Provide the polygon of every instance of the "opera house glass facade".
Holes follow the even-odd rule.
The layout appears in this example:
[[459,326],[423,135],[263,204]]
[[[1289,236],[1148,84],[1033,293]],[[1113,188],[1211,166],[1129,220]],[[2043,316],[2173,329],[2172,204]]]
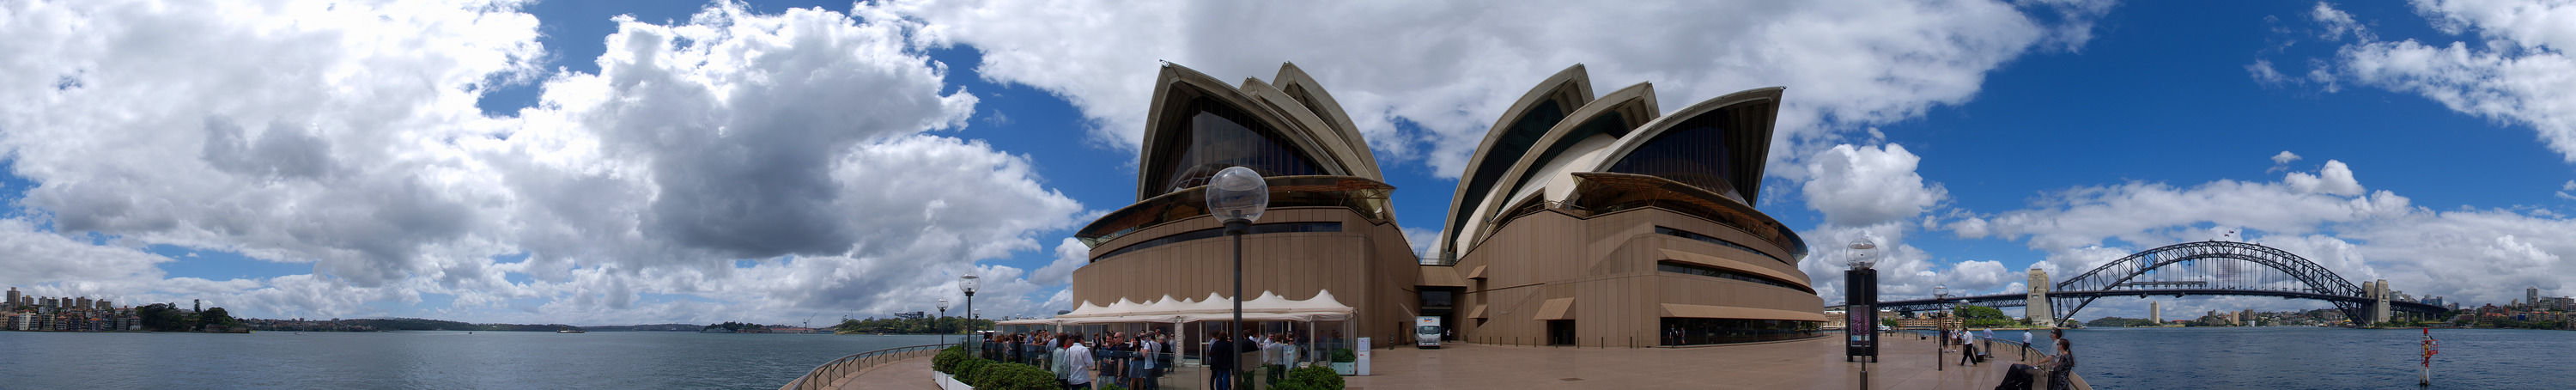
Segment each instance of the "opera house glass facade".
[[1441,316],[1462,342],[1623,347],[1743,342],[1820,336],[1822,302],[1797,266],[1806,248],[1796,234],[1754,208],[1782,88],[1752,88],[1665,112],[1646,83],[1596,96],[1581,65],[1559,72],[1521,97],[1493,126],[1462,174],[1431,259],[1418,258],[1397,225],[1377,162],[1351,120],[1317,82],[1290,64],[1269,81],[1247,79],[1233,85],[1177,65],[1166,64],[1156,82],[1138,171],[1136,203],[1104,215],[1075,234],[1090,247],[1090,264],[1075,270],[1071,298],[1078,308],[1056,326],[1153,318],[1198,335],[1191,322],[1214,317],[1168,316],[1233,294],[1232,244],[1205,209],[1206,181],[1222,168],[1242,165],[1261,173],[1270,186],[1270,208],[1243,238],[1243,294],[1286,301],[1273,318],[1333,318],[1339,323],[1305,329],[1315,338],[1407,337],[1414,316]]
[[1492,128],[1462,174],[1436,247],[1439,265],[1424,265],[1424,291],[1451,291],[1452,311],[1424,313],[1448,317],[1466,342],[1617,347],[1727,343],[1820,337],[1822,301],[1798,267],[1807,247],[1796,233],[1751,206],[1757,201],[1782,88],[1756,88],[1700,101],[1670,112],[1659,106],[1651,85],[1641,83],[1596,96],[1583,67],[1578,64],[1551,77],[1524,94]]

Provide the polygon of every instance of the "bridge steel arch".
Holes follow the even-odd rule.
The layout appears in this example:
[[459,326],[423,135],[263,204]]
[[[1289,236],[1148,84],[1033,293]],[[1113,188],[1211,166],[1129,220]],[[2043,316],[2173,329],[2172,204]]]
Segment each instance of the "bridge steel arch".
[[[2312,298],[2321,295],[2339,299],[2320,299],[2331,302],[2349,318],[2357,321],[2366,318],[2367,305],[2363,289],[2358,285],[2309,260],[2283,250],[2250,243],[2225,241],[2203,241],[2170,245],[2132,254],[2055,284],[2052,291],[2087,292],[2135,291],[2143,295],[2166,291],[2175,281],[2137,279],[2177,265],[2212,260],[2259,265],[2279,272],[2297,283],[2268,283],[2269,287],[2246,288],[2247,280],[2224,280],[2228,275],[2193,274],[2198,282],[2230,285],[2232,290],[2274,291],[2287,294],[2244,294]],[[2099,297],[2113,295],[2096,293],[2050,298],[2053,307],[2063,311],[2050,314],[2062,323],[2072,320],[2075,314]]]

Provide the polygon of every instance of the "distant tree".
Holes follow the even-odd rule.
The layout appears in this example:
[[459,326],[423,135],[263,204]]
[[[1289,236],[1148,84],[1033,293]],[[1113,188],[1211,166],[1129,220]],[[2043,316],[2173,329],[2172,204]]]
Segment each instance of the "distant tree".
[[2008,326],[2015,323],[2014,319],[2008,316],[2000,310],[1992,307],[1972,305],[1964,305],[1956,308],[1955,312],[1962,318],[1966,326],[1973,327],[1997,327]]
[[2085,325],[2091,327],[2119,327],[2142,326],[2150,326],[2159,325],[2151,320],[2115,317],[2105,317],[2085,322]]
[[221,307],[216,307],[208,309],[200,314],[199,319],[199,324],[222,326],[229,326],[238,325],[239,321],[231,317],[225,309]]
[[178,309],[171,303],[155,303],[137,309],[138,314],[141,318],[142,326],[148,331],[186,331],[186,321]]

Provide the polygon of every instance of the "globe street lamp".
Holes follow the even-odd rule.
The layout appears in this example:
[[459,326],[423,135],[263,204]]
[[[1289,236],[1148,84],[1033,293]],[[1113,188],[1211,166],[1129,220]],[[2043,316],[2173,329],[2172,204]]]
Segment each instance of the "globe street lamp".
[[1849,242],[1846,277],[1846,360],[1851,361],[1855,357],[1861,357],[1860,385],[1863,390],[1868,388],[1868,363],[1876,360],[1878,335],[1876,331],[1877,323],[1875,313],[1877,283],[1873,266],[1876,260],[1875,254],[1877,247],[1873,241],[1864,236]]
[[1250,225],[1259,218],[1266,208],[1269,192],[1265,181],[1260,174],[1246,167],[1236,166],[1223,169],[1210,179],[1205,196],[1207,208],[1211,215],[1221,219],[1224,226],[1223,233],[1232,237],[1234,249],[1234,270],[1233,319],[1231,326],[1235,337],[1242,337],[1243,298],[1242,281],[1242,236],[1246,234]]
[[959,286],[966,297],[966,309],[969,313],[969,319],[967,322],[967,330],[970,330],[970,338],[972,335],[971,331],[976,327],[974,325],[975,313],[972,306],[972,299],[980,283],[978,276],[974,275],[971,269],[960,277]]
[[1946,347],[1949,339],[1946,324],[1948,318],[1946,285],[1936,285],[1934,297],[1936,307],[1942,309],[1942,317],[1935,320],[1936,334],[1940,337],[1936,342],[1936,360],[1934,365],[1937,371],[1942,371],[1943,363],[1946,359]]
[[940,344],[945,344],[944,339],[945,332],[938,330],[939,324],[945,317],[944,312],[950,308],[949,301],[943,298],[937,300],[936,308],[939,310],[940,314],[939,318],[935,318],[932,323],[932,330],[939,332],[941,339]]

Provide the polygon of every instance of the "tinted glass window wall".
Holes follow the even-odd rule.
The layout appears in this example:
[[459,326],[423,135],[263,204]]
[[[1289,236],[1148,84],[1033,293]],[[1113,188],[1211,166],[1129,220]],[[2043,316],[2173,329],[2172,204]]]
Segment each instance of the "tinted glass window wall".
[[1814,321],[1701,318],[1682,318],[1666,317],[1661,320],[1664,345],[1702,345],[1787,340],[1827,336],[1821,329],[1821,322]]
[[1222,103],[1205,98],[1194,100],[1190,105],[1193,113],[1187,121],[1188,130],[1175,133],[1179,136],[1165,147],[1179,148],[1175,157],[1168,160],[1168,165],[1157,170],[1168,174],[1163,186],[1165,193],[1202,185],[1217,172],[1227,167],[1246,166],[1267,177],[1324,174],[1313,159],[1295,149],[1273,129],[1239,110]]

